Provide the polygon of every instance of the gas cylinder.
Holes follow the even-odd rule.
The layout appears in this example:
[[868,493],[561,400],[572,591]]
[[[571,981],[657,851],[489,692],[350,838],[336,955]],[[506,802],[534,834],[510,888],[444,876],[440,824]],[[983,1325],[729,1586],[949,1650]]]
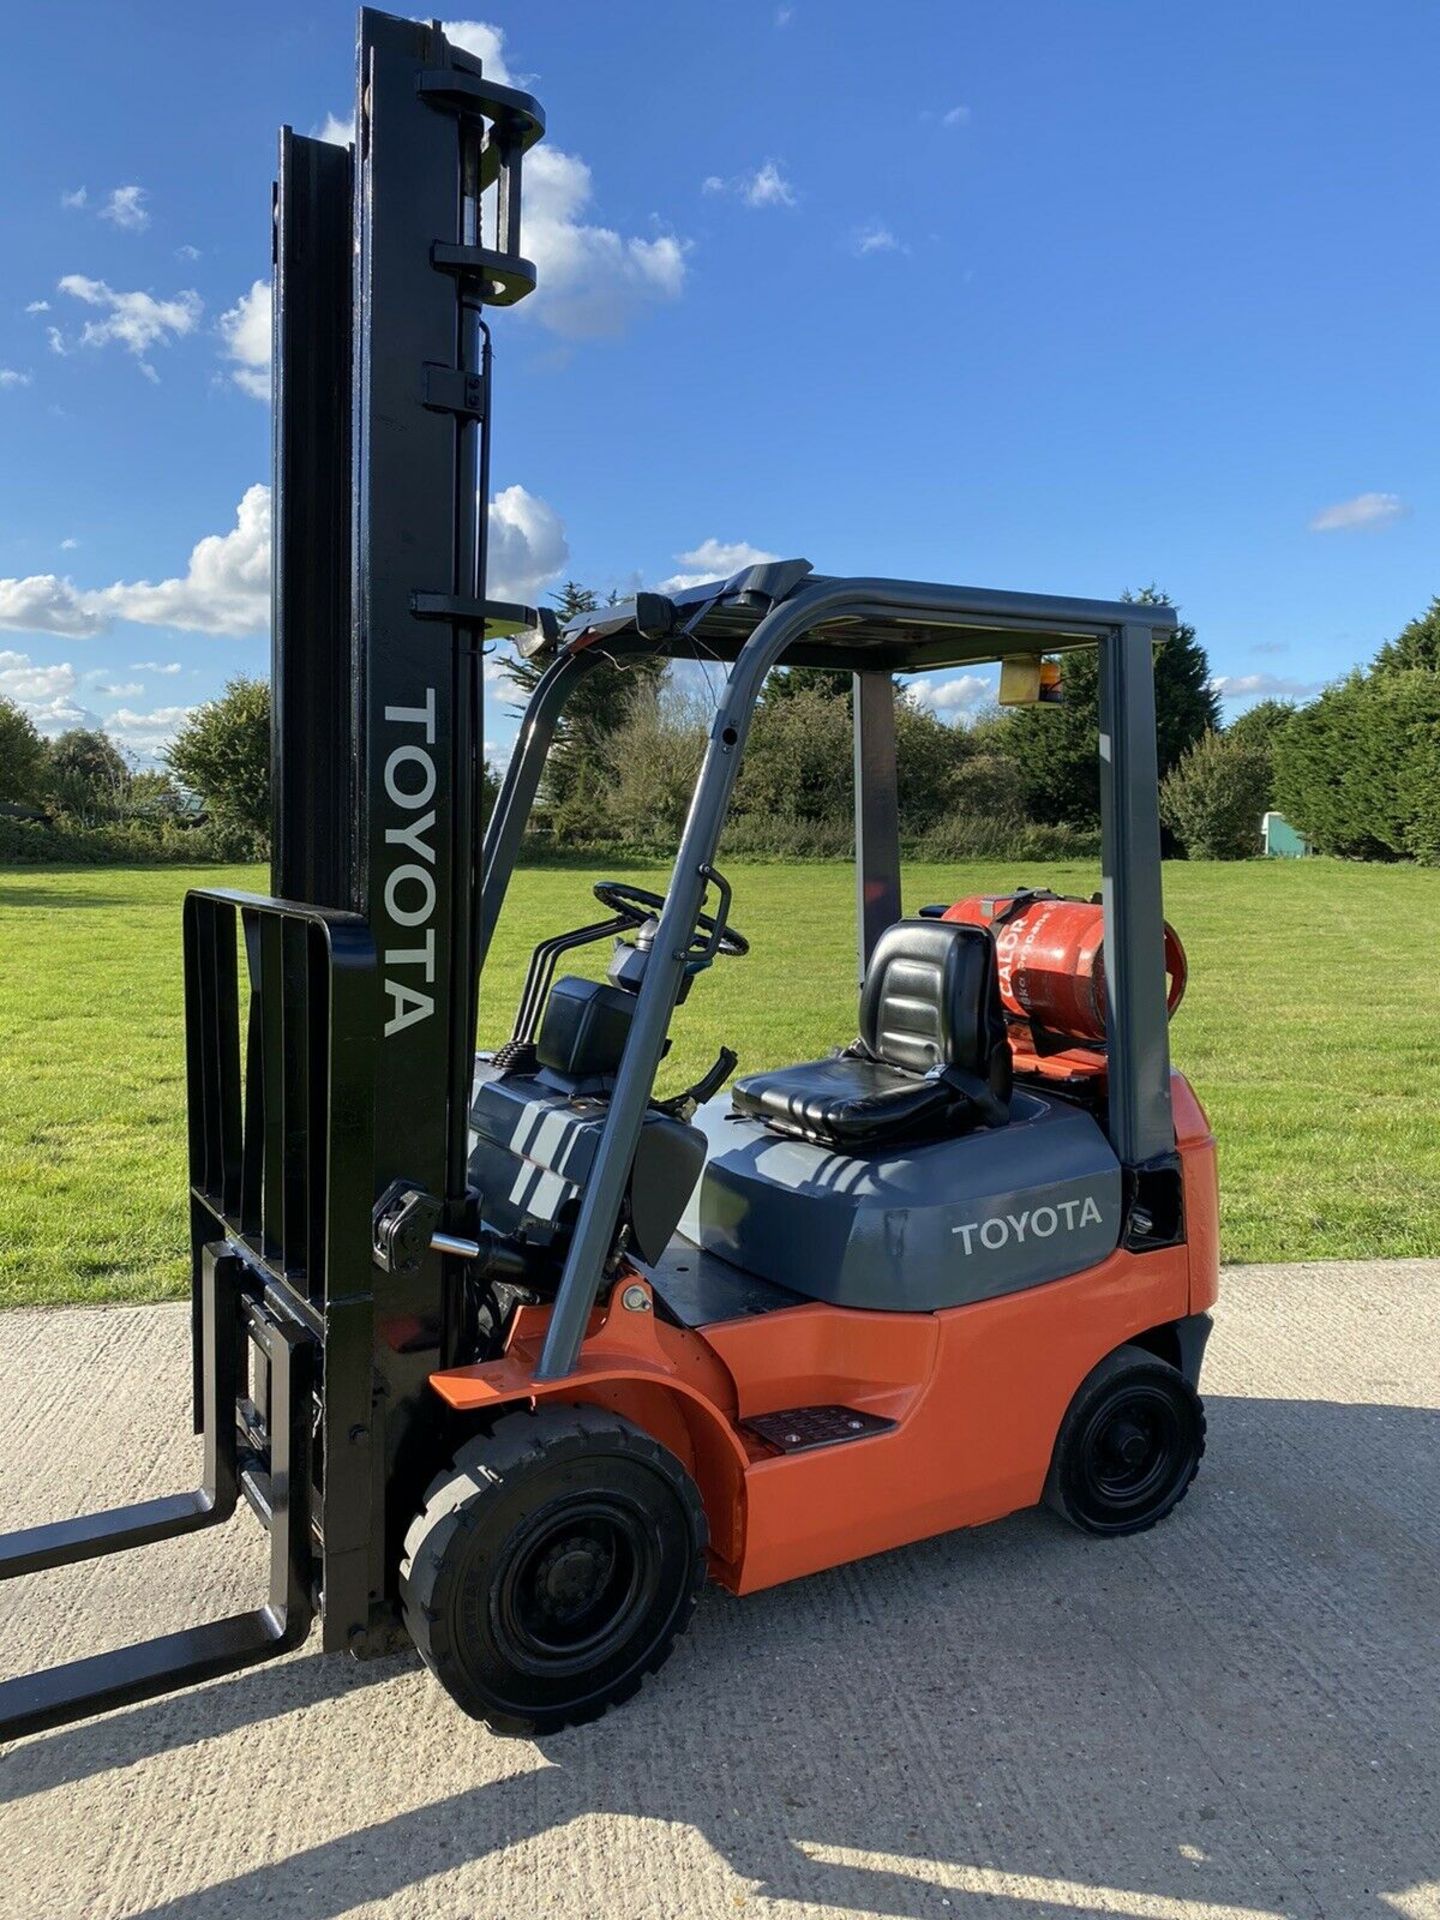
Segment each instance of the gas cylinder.
[[[943,919],[988,927],[995,937],[1001,999],[1010,1019],[1027,1021],[1050,1034],[1081,1042],[1101,1042],[1107,1033],[1103,909],[1100,903],[1029,890],[1009,895],[974,896],[956,902],[943,913]],[[1173,1015],[1185,992],[1188,967],[1184,950],[1172,927],[1166,922],[1164,932],[1168,1014]]]

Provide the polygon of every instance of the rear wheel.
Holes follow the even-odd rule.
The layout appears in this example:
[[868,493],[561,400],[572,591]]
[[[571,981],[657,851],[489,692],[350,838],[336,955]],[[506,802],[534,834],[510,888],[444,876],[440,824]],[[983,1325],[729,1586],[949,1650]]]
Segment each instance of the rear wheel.
[[504,1733],[539,1734],[591,1720],[636,1691],[646,1674],[658,1670],[688,1622],[705,1574],[706,1523],[698,1492],[681,1463],[643,1431],[616,1415],[587,1406],[508,1414],[486,1435],[461,1448],[453,1467],[435,1480],[406,1538],[400,1585],[407,1627],[426,1662],[462,1709]]
[[1195,1476],[1205,1447],[1205,1416],[1199,1395],[1178,1370],[1142,1348],[1126,1345],[1106,1357],[1081,1384],[1062,1422],[1045,1491],[1046,1503],[1080,1529],[1106,1536],[1142,1531],[1156,1524],[1183,1498]]

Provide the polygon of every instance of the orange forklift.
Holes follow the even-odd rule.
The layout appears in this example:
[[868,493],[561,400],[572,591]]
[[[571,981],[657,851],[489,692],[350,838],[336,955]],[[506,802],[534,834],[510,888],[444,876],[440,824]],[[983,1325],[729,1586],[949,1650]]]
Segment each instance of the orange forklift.
[[[274,1657],[322,1623],[323,1647],[369,1657],[413,1644],[460,1706],[502,1732],[540,1734],[595,1718],[662,1664],[709,1577],[738,1595],[1039,1503],[1102,1536],[1151,1527],[1185,1495],[1205,1446],[1198,1378],[1219,1275],[1214,1141],[1196,1096],[1169,1064],[1167,1020],[1184,986],[1184,957],[1162,916],[1152,653],[1170,609],[816,572],[797,559],[558,623],[549,614],[484,598],[491,381],[486,308],[512,305],[535,284],[520,237],[522,155],[544,130],[540,109],[426,24],[361,13],[356,145],[348,150],[282,132],[275,216],[274,858],[271,897],[201,888],[187,898],[184,924],[196,1430],[205,1445],[201,1488],[0,1538],[0,1577],[34,1572],[224,1522],[243,1500],[271,1534],[270,1593],[257,1609],[0,1685],[0,1738],[30,1733]],[[860,1000],[828,1057],[742,1074],[729,1047],[686,1094],[656,1096],[673,1013],[714,963],[745,964],[717,849],[764,677],[781,663],[852,673]],[[1104,889],[1088,902],[1028,889],[903,913],[896,796],[895,677],[999,660],[1006,698],[1046,696],[1057,657],[1098,648]],[[600,663],[644,656],[723,663],[728,670],[667,892],[598,880],[599,915],[535,948],[507,1044],[477,1059],[474,1034],[486,958],[566,699]],[[545,665],[481,845],[483,647],[500,636]],[[556,974],[562,955],[612,941],[604,979]]]

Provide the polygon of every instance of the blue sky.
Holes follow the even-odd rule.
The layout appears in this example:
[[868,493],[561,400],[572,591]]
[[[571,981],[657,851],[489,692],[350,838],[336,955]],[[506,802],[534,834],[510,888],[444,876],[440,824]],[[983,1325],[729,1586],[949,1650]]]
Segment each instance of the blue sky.
[[[531,0],[486,8],[467,40],[543,99],[551,132],[529,175],[529,244],[543,277],[530,309],[497,316],[494,590],[538,594],[564,576],[605,588],[727,569],[749,551],[807,556],[817,567],[1106,596],[1156,579],[1195,622],[1233,709],[1269,690],[1304,694],[1366,656],[1440,591],[1437,384],[1440,10],[1427,0],[1154,6],[1153,0],[1043,0],[1005,6],[894,0],[892,4]],[[344,3],[200,9],[159,0],[55,0],[8,18],[0,115],[0,683],[52,731],[94,714],[142,758],[235,671],[264,671],[268,526],[265,283],[275,126],[315,131],[350,112],[354,11]],[[961,718],[976,688],[956,680],[926,686],[947,716]]]

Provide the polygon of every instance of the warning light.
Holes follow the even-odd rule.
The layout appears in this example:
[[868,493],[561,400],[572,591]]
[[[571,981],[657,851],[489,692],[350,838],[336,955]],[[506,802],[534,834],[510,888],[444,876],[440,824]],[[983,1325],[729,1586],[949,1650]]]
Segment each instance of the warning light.
[[1062,672],[1060,662],[1032,655],[1002,659],[998,699],[1000,706],[1018,706],[1041,703],[1058,704],[1063,701]]

